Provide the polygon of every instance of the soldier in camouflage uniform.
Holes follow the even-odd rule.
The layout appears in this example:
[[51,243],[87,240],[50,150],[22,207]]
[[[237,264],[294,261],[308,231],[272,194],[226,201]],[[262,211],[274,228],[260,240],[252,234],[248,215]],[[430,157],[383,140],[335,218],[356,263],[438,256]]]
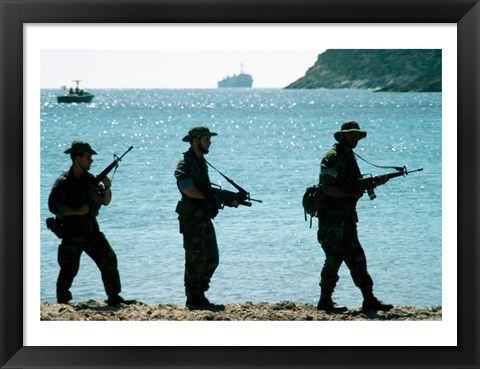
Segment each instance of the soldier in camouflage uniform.
[[[338,142],[322,157],[320,174],[321,194],[320,200],[318,239],[325,253],[326,259],[321,274],[321,294],[317,309],[327,311],[343,311],[347,308],[335,304],[332,300],[332,295],[337,282],[339,280],[338,271],[342,263],[345,262],[351,273],[352,278],[355,284],[362,292],[364,299],[362,306],[364,310],[389,310],[394,306],[381,303],[372,293],[373,281],[367,270],[366,258],[362,247],[358,239],[356,222],[358,222],[356,207],[357,201],[363,194],[362,190],[349,189],[353,183],[360,178],[360,171],[353,152],[359,140],[366,137],[367,133],[361,130],[357,122],[349,121],[342,124],[341,130],[335,133],[334,137]],[[389,178],[383,178],[379,184],[384,184]]]
[[107,303],[110,307],[123,303],[131,303],[135,301],[124,300],[119,294],[121,290],[121,284],[117,264],[117,257],[106,238],[99,228],[96,218],[102,205],[108,206],[111,201],[111,181],[106,177],[103,181],[103,185],[97,186],[93,184],[94,176],[88,172],[93,161],[91,156],[96,154],[89,144],[81,141],[74,141],[69,149],[64,152],[71,155],[72,163],[71,168],[63,173],[55,182],[51,190],[48,201],[49,210],[54,214],[61,223],[61,230],[59,235],[62,239],[58,252],[58,260],[60,267],[60,271],[57,281],[57,303],[68,303],[72,298],[70,288],[79,269],[81,254],[84,252],[92,258],[100,270],[105,290],[108,297]]
[[219,254],[214,226],[211,220],[217,215],[218,209],[216,200],[210,192],[211,186],[208,174],[208,169],[204,155],[208,153],[211,142],[211,137],[218,135],[203,126],[197,126],[190,129],[188,135],[184,137],[182,141],[191,143],[190,149],[181,156],[174,173],[182,198],[179,202],[176,210],[180,225],[180,233],[182,233],[185,252],[185,267],[184,280],[187,299],[186,303],[187,307],[207,307],[211,304],[204,294],[209,288],[210,281],[219,263]]

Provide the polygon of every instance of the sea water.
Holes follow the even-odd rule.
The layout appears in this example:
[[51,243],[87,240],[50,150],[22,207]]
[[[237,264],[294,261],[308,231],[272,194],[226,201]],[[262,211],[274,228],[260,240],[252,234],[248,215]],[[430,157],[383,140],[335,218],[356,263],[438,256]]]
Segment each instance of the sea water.
[[[335,141],[333,135],[345,120],[355,119],[368,133],[367,138],[359,142],[356,152],[370,162],[385,166],[423,167],[424,171],[393,179],[376,190],[377,198],[372,201],[365,194],[358,204],[358,233],[367,257],[369,271],[375,283],[374,289],[379,298],[394,305],[433,306],[442,304],[442,195],[442,116],[441,93],[378,93],[369,90],[187,89],[170,90],[118,89],[114,90],[93,90],[95,97],[91,104],[57,104],[55,90],[41,90],[41,178],[39,222],[41,226],[41,301],[55,301],[55,284],[59,269],[57,262],[58,238],[45,228],[45,219],[50,216],[47,200],[53,182],[72,162],[64,152],[74,140],[87,140],[97,152],[90,172],[97,174],[132,145],[134,149],[124,157],[112,181],[113,200],[110,205],[101,209],[98,221],[117,255],[122,283],[122,295],[149,304],[184,303],[184,252],[175,207],[180,197],[173,174],[179,157],[190,145],[181,141],[193,125],[205,125],[219,135],[213,138],[207,160],[263,203],[253,202],[252,207],[224,208],[214,220],[220,253],[220,264],[211,282],[207,297],[214,303],[267,302],[290,301],[315,304],[318,300],[320,272],[324,261],[324,254],[317,240],[315,218],[312,229],[305,220],[301,200],[306,187],[318,181],[320,159]],[[71,289],[75,301],[106,299],[100,273],[90,258],[83,253],[80,270]],[[360,306],[363,297],[352,281],[347,267],[342,265],[334,299],[350,307]],[[230,191],[237,191],[213,169],[209,169],[211,181]],[[358,160],[363,174],[382,174],[394,170],[380,169]]]

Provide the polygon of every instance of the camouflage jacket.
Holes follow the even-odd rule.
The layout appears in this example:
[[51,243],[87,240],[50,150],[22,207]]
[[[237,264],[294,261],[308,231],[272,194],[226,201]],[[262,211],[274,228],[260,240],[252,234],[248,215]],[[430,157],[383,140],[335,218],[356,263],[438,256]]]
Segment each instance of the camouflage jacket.
[[[339,142],[337,143],[323,156],[320,167],[320,179],[319,183],[322,183],[322,176],[327,175],[335,178],[335,183],[341,188],[346,188],[356,182],[360,176],[360,171],[353,152],[348,153]],[[353,197],[339,198],[335,198],[327,195],[323,195],[325,199],[322,208],[326,210],[338,210],[342,211],[349,210],[355,210],[357,199]]]
[[48,205],[50,212],[61,218],[63,218],[66,211],[70,208],[78,208],[83,205],[89,204],[91,209],[89,214],[82,217],[94,218],[97,216],[100,208],[103,203],[103,189],[99,187],[94,186],[93,182],[94,176],[86,171],[81,179],[76,179],[73,175],[71,169],[63,172],[53,185],[48,200]]
[[211,184],[208,173],[208,167],[205,159],[203,156],[199,158],[195,153],[191,147],[188,151],[183,154],[178,162],[174,175],[177,181],[177,185],[182,195],[183,211],[184,215],[192,213],[199,209],[203,210],[207,217],[212,218],[215,216],[218,211],[208,200],[192,199],[182,193],[180,189],[193,185],[208,198],[211,188]]

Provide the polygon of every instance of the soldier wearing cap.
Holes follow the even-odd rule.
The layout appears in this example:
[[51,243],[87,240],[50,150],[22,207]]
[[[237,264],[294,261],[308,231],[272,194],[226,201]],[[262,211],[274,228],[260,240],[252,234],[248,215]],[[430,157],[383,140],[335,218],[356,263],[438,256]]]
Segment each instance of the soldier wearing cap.
[[214,226],[211,220],[217,215],[218,211],[216,200],[210,193],[211,186],[206,161],[204,157],[209,151],[211,144],[211,137],[218,135],[204,126],[197,126],[190,129],[188,133],[181,141],[190,143],[190,148],[180,157],[174,174],[182,197],[177,206],[178,217],[180,226],[180,231],[183,235],[183,241],[185,253],[185,270],[184,275],[185,291],[187,299],[186,303],[187,307],[210,307],[210,301],[205,297],[205,293],[209,288],[210,281],[219,263],[219,254]]
[[62,222],[61,236],[62,240],[58,250],[58,260],[60,267],[56,291],[58,303],[67,303],[73,298],[70,289],[74,279],[79,269],[81,254],[84,252],[92,258],[100,270],[105,290],[108,297],[107,302],[109,306],[114,306],[120,303],[132,303],[120,297],[121,285],[120,278],[117,266],[117,257],[106,238],[99,228],[96,218],[101,206],[110,204],[112,196],[110,179],[105,178],[102,185],[95,186],[93,182],[95,177],[88,171],[93,161],[92,156],[97,154],[88,143],[81,141],[74,141],[69,149],[63,153],[70,155],[72,162],[70,169],[64,172],[55,182],[51,190],[48,201],[49,210]]
[[[356,207],[356,203],[363,194],[363,190],[349,190],[350,185],[360,178],[360,171],[353,152],[359,141],[367,136],[367,132],[360,129],[359,124],[354,121],[348,121],[342,124],[341,129],[333,135],[338,142],[322,157],[320,173],[320,182],[322,191],[321,202],[321,208],[318,212],[319,221],[318,240],[325,253],[326,258],[321,274],[321,294],[317,309],[327,311],[343,311],[347,308],[335,304],[332,300],[332,295],[337,282],[339,280],[338,271],[342,263],[345,262],[351,273],[352,278],[355,284],[361,291],[364,299],[361,307],[365,310],[381,310],[385,311],[391,309],[392,305],[384,304],[373,295],[373,281],[367,270],[367,264],[364,251],[358,239],[356,222],[358,222]],[[379,184],[383,184],[389,179],[385,178]]]

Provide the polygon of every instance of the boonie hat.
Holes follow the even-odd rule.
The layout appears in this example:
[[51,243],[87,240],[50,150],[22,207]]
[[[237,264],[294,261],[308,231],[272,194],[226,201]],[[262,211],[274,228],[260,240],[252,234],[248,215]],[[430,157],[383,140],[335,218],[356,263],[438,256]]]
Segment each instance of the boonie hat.
[[187,136],[186,136],[181,140],[184,142],[189,142],[194,138],[199,138],[207,136],[209,137],[213,136],[217,136],[217,133],[211,132],[210,131],[207,126],[195,126],[190,129]]
[[344,133],[352,132],[356,132],[360,135],[359,139],[363,139],[367,136],[367,132],[360,129],[359,125],[357,122],[353,121],[347,121],[342,124],[341,129],[340,131],[334,133],[334,136],[337,141],[341,141],[341,135]]
[[72,142],[71,148],[70,148],[63,152],[66,154],[88,152],[92,154],[92,155],[96,155],[98,153],[97,152],[93,150],[89,144],[85,142],[76,140]]

